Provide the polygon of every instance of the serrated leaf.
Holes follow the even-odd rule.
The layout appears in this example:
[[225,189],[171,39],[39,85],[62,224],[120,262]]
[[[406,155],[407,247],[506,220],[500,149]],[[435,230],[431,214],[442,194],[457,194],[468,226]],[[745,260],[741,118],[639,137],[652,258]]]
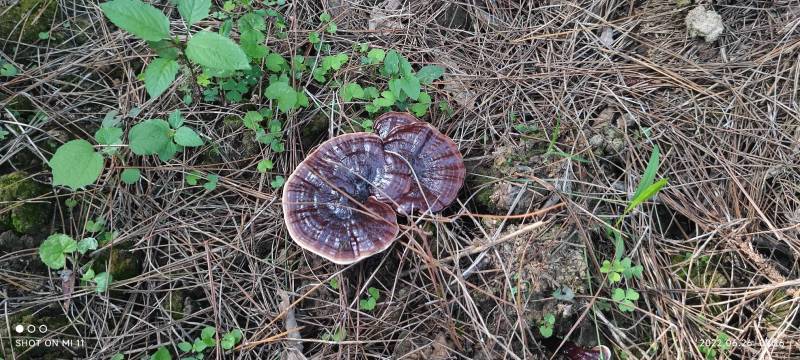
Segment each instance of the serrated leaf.
[[57,233],[49,236],[39,247],[39,256],[43,263],[50,268],[55,270],[63,268],[65,266],[66,256],[67,253],[71,253],[77,250],[77,242],[66,234]]
[[190,352],[192,349],[192,344],[188,342],[184,341],[177,344],[178,348],[183,352]]
[[80,254],[84,254],[90,250],[96,250],[98,246],[98,242],[95,238],[91,237],[88,237],[81,240],[77,243],[76,249]]
[[183,125],[184,121],[184,119],[179,109],[177,109],[170,113],[170,114],[168,118],[168,122],[170,126],[174,129],[177,129]]
[[234,337],[230,334],[225,334],[222,338],[220,342],[221,347],[226,350],[228,350],[234,347],[235,343],[235,341]]
[[175,142],[179,145],[187,147],[195,147],[203,145],[203,141],[201,137],[192,129],[186,126],[182,126],[176,130],[175,137],[174,135]]
[[395,74],[399,72],[400,55],[394,50],[390,50],[385,56],[383,60],[384,65],[383,70],[389,75]]
[[256,130],[260,128],[260,123],[263,119],[263,116],[259,112],[253,111],[248,111],[242,119],[243,123],[245,127],[252,130]]
[[170,141],[158,152],[158,156],[160,160],[166,162],[174,158],[175,154],[183,148],[179,145],[178,145],[171,141]]
[[139,123],[133,126],[129,132],[128,136],[129,140],[129,145],[132,152],[137,155],[151,155],[158,154],[167,148],[171,141],[169,134],[170,132],[170,126],[166,121],[159,119],[150,119]]
[[420,83],[425,84],[429,84],[441,77],[445,71],[442,67],[435,65],[426,65],[419,70],[416,75]]
[[154,7],[139,0],[113,0],[99,5],[108,19],[117,26],[126,31],[141,39],[149,41],[156,41],[170,37],[169,28],[169,20],[163,13]]
[[95,182],[100,175],[102,171],[104,163],[102,155],[96,152],[91,144],[85,140],[79,140],[70,141],[60,146],[56,151],[48,163],[52,170],[54,186],[61,185],[74,189],[82,188]]
[[193,352],[198,353],[202,353],[208,346],[202,339],[198,338],[196,338],[193,343],[192,350]]
[[250,69],[248,58],[242,49],[234,42],[230,39],[219,34],[207,31],[201,31],[197,33],[188,41],[185,53],[189,60],[205,67],[221,70],[245,70]]
[[242,16],[238,21],[239,30],[240,32],[249,31],[262,31],[266,30],[266,24],[264,18],[256,13],[251,12]]
[[178,63],[174,60],[168,59],[157,58],[150,63],[145,70],[143,77],[146,89],[151,98],[159,97],[169,86],[175,80],[179,67]]
[[167,40],[160,40],[158,41],[148,41],[147,43],[156,53],[160,58],[175,60],[178,58],[180,54],[178,49],[173,41]]
[[369,50],[367,54],[367,58],[369,59],[371,64],[377,64],[383,61],[386,55],[386,53],[383,49],[375,48],[374,48]]
[[135,168],[130,168],[122,171],[120,175],[120,179],[121,179],[123,183],[130,185],[134,184],[139,181],[141,174],[140,170]]
[[181,16],[188,25],[191,26],[208,17],[211,5],[211,0],[179,0],[177,7]]
[[359,84],[355,83],[347,83],[341,88],[340,93],[344,101],[348,102],[354,99],[364,99],[364,94],[365,96],[364,90]]
[[268,69],[273,72],[277,73],[282,71],[287,65],[286,61],[280,54],[274,53],[270,53],[265,60],[265,64]]
[[297,93],[287,82],[278,81],[270,84],[265,91],[265,96],[271,100],[277,100],[279,109],[283,112],[288,112],[296,106],[298,100]]
[[405,76],[400,78],[399,84],[403,91],[407,96],[413,100],[417,100],[420,94],[420,81],[414,76]]

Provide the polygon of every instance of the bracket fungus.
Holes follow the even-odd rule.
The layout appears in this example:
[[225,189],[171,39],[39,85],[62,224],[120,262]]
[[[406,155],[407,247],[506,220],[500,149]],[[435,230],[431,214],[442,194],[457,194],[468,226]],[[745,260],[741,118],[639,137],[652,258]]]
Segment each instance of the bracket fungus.
[[439,211],[454,200],[464,180],[465,172],[462,158],[455,143],[430,125],[404,113],[388,113],[376,120],[376,134],[366,133],[345,134],[328,140],[307,156],[290,175],[284,186],[282,201],[284,218],[290,236],[301,247],[338,264],[349,264],[386,250],[396,238],[399,228],[395,211],[410,215],[414,210],[427,211]]
[[[396,200],[398,212],[409,214],[416,210],[422,212],[437,212],[449,205],[456,197],[463,184],[466,174],[463,159],[456,144],[448,137],[427,123],[419,121],[409,114],[399,113],[387,113],[376,121],[376,131],[385,132],[383,137],[384,149],[387,153],[393,153],[398,155],[408,163],[412,170],[411,190]],[[387,130],[383,129],[392,126]]]

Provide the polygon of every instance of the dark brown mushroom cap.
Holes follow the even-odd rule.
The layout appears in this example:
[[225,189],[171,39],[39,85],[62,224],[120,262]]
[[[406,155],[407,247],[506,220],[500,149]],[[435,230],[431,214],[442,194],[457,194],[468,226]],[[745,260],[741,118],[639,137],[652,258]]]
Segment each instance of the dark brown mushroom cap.
[[398,211],[405,214],[410,214],[415,210],[436,212],[448,206],[456,197],[463,184],[466,173],[462,157],[457,146],[451,139],[434,128],[429,124],[422,122],[418,122],[409,124],[396,126],[384,139],[384,150],[388,153],[394,153],[406,160],[413,170],[411,177],[412,181],[411,189],[405,194],[396,200]]
[[339,264],[352,263],[384,250],[394,241],[399,229],[394,211],[391,207],[376,198],[395,198],[408,191],[410,184],[410,171],[405,162],[393,155],[385,156],[380,137],[365,132],[339,136],[329,140],[321,145],[299,164],[284,185],[283,204],[284,218],[290,235],[299,246]]
[[386,138],[389,133],[398,126],[421,122],[418,119],[409,113],[397,112],[388,112],[381,115],[374,121],[373,126],[374,131],[382,138]]

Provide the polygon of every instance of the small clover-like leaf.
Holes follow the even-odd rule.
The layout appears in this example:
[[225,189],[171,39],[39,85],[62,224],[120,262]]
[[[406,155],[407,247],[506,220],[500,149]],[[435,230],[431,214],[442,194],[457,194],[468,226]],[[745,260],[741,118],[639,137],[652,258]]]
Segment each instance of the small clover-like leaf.
[[621,301],[625,299],[625,290],[624,290],[620,288],[614,288],[612,292],[612,299],[615,301]]
[[551,337],[553,334],[553,328],[552,326],[542,325],[540,326],[539,327],[539,332],[542,337],[547,338]]
[[273,189],[277,189],[283,186],[285,182],[285,180],[283,176],[276,176],[276,178],[272,180],[270,184]]

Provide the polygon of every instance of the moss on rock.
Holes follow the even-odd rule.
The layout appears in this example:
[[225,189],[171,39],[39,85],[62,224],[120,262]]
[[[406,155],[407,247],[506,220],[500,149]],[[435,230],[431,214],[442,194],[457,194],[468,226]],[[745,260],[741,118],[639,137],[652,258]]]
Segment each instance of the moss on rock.
[[31,43],[37,41],[39,32],[46,32],[50,30],[51,23],[56,15],[58,10],[58,2],[55,0],[20,0],[16,1],[10,1],[11,5],[0,5],[0,13],[3,13],[4,21],[0,21],[0,38],[9,39],[16,42],[18,38],[22,43]]
[[51,207],[50,203],[39,201],[29,201],[41,196],[47,192],[47,187],[34,181],[26,172],[18,171],[6,175],[0,176],[0,201],[10,208],[11,210],[0,215],[0,230],[6,230],[10,229],[22,234],[31,234],[40,232],[44,227],[50,217]]

